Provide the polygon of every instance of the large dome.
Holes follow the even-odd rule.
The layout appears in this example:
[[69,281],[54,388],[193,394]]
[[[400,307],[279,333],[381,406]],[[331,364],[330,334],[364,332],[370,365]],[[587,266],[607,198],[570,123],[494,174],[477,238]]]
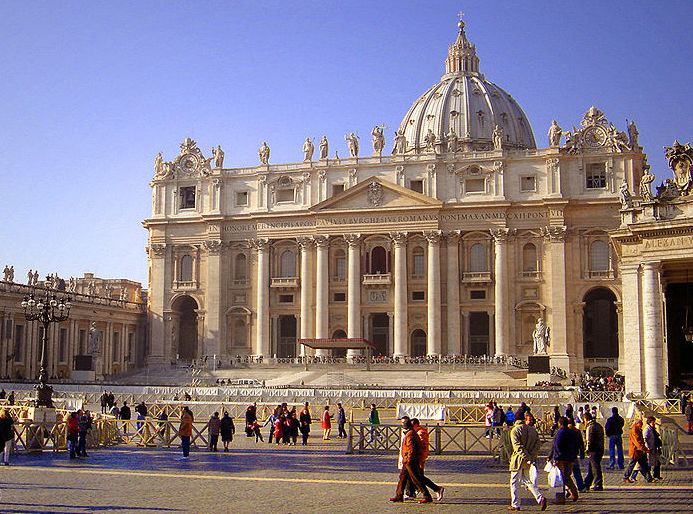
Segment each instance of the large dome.
[[[497,132],[502,148],[537,148],[531,127],[522,109],[509,93],[485,78],[478,70],[479,61],[474,45],[467,40],[464,30],[464,23],[460,20],[458,36],[454,44],[450,46],[446,66],[446,72],[439,83],[432,86],[416,100],[401,122],[398,133],[406,138],[406,153],[458,151],[479,151],[494,149],[494,130],[497,125],[503,132]],[[402,153],[402,145],[395,148],[395,153]],[[448,144],[449,139],[457,139],[454,143]]]

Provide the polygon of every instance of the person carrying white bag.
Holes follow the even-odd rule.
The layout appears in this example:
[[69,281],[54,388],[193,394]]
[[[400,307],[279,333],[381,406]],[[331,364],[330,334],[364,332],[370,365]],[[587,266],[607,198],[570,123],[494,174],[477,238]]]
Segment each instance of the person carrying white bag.
[[507,510],[514,511],[520,511],[519,484],[524,485],[534,496],[542,511],[547,509],[547,501],[535,482],[538,475],[536,464],[541,443],[537,432],[534,426],[534,418],[531,413],[527,413],[524,420],[516,420],[510,434],[513,450],[509,466],[510,473],[511,503]]

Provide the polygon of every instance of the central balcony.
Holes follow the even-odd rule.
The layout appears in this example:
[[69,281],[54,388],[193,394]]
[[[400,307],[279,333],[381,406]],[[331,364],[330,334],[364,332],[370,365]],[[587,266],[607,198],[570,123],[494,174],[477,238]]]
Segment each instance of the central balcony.
[[289,289],[297,289],[299,286],[299,277],[272,277],[270,287],[274,288]]
[[391,273],[378,273],[376,274],[364,274],[362,284],[365,286],[387,286],[391,284]]
[[492,283],[491,272],[463,272],[462,277],[462,282],[470,284],[485,284]]

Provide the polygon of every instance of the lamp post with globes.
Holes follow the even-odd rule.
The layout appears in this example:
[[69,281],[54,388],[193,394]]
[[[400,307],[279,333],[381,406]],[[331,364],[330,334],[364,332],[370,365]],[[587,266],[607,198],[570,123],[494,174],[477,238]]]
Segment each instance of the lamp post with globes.
[[37,321],[43,324],[43,330],[40,353],[41,357],[41,365],[39,375],[39,382],[35,387],[37,392],[36,407],[53,407],[52,396],[53,388],[47,384],[48,372],[47,354],[48,328],[51,323],[58,323],[68,319],[69,313],[71,307],[70,298],[66,297],[57,298],[55,295],[46,291],[42,297],[36,299],[34,294],[25,297],[21,304],[27,321]]

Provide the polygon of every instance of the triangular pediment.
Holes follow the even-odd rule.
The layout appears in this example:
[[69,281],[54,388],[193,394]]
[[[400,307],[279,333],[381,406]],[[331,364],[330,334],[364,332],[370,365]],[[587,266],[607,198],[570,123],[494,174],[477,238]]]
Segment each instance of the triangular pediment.
[[311,210],[316,212],[333,211],[386,209],[397,209],[417,207],[421,208],[442,207],[442,201],[414,191],[378,177],[370,177],[362,182],[312,207]]

